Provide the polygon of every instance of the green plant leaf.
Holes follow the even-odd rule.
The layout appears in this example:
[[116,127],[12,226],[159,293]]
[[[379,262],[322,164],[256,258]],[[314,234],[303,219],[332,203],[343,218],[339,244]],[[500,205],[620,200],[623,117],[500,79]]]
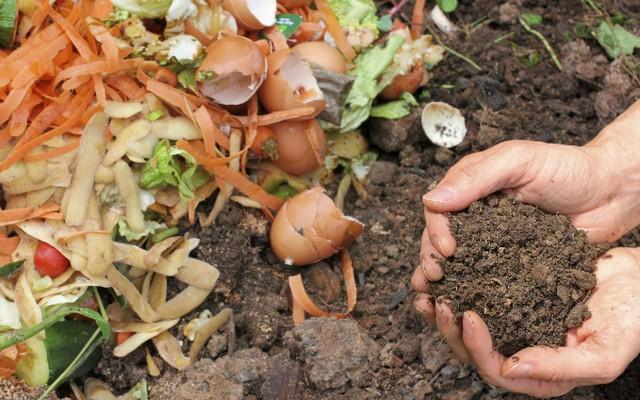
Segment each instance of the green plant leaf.
[[393,24],[392,19],[390,15],[384,15],[379,19],[378,24],[378,29],[383,32],[387,32],[391,30]]
[[446,13],[450,13],[456,10],[458,6],[458,1],[456,0],[437,0],[437,4],[440,9],[444,12]]
[[535,26],[541,24],[543,20],[542,16],[539,15],[534,13],[526,12],[521,14],[521,16],[524,20],[530,27]]
[[602,21],[595,32],[595,36],[600,45],[604,48],[610,57],[614,59],[621,55],[632,55],[635,49],[640,47],[640,38],[619,25],[612,25],[606,21]]

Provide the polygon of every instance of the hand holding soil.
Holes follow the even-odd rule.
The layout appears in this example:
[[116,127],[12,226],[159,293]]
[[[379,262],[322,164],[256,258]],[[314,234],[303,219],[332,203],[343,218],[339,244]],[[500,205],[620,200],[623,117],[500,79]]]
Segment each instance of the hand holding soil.
[[465,312],[460,326],[455,323],[450,309],[444,304],[436,306],[436,316],[439,328],[459,357],[474,362],[481,376],[488,382],[510,391],[523,393],[539,397],[546,397],[562,395],[579,386],[608,383],[619,376],[640,351],[640,258],[640,249],[616,248],[601,258],[596,271],[597,285],[587,304],[592,315],[582,326],[568,331],[565,348],[533,347],[525,349],[508,358],[494,351],[492,340],[486,325],[474,311]]
[[599,262],[597,272],[597,286],[587,304],[592,315],[580,328],[569,330],[565,347],[555,349],[538,347],[527,348],[507,359],[494,350],[488,327],[475,312],[464,313],[463,323],[457,323],[451,310],[444,301],[434,306],[432,297],[426,294],[430,282],[442,279],[443,271],[436,258],[452,256],[457,246],[449,228],[449,222],[444,213],[463,210],[475,201],[497,191],[502,191],[519,201],[537,206],[546,211],[566,215],[578,229],[586,231],[590,242],[613,242],[639,223],[640,191],[633,181],[640,170],[640,159],[636,153],[640,142],[640,102],[636,102],[628,111],[607,127],[590,143],[582,147],[567,146],[521,141],[506,142],[466,157],[452,167],[437,187],[423,197],[427,225],[422,238],[421,262],[412,279],[413,287],[420,292],[416,299],[416,308],[430,320],[434,320],[457,356],[466,361],[473,361],[481,374],[490,382],[509,390],[539,396],[560,395],[577,386],[609,382],[619,375],[640,350],[640,344],[628,341],[636,338],[640,326],[632,326],[640,301],[637,296],[640,289],[640,260],[636,249],[615,249]]

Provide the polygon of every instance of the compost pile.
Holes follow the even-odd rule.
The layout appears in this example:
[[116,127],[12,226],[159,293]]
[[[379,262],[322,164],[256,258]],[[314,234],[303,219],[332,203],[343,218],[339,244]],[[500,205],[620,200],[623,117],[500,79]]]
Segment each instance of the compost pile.
[[454,256],[440,261],[445,278],[429,287],[433,295],[451,302],[455,311],[476,310],[487,324],[494,340],[496,350],[508,356],[524,348],[537,345],[563,346],[568,329],[580,326],[591,315],[585,303],[596,282],[594,271],[597,258],[605,249],[588,243],[584,232],[575,229],[567,217],[546,213],[532,206],[519,203],[505,196],[494,195],[472,204],[467,210],[450,215],[450,226],[457,243]]

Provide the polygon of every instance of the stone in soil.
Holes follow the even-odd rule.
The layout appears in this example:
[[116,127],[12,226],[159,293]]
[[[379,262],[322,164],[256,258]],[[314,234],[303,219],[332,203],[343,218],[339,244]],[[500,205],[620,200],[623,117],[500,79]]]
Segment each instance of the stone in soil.
[[150,384],[150,398],[160,400],[205,400],[214,399],[237,400],[245,399],[244,393],[249,390],[250,386],[257,383],[266,374],[269,364],[269,356],[256,348],[248,348],[237,352],[232,356],[225,356],[215,361],[205,358],[196,362],[194,366],[183,371],[177,371],[172,369]]
[[585,304],[590,291],[596,284],[594,271],[597,258],[605,249],[587,243],[586,234],[575,229],[567,217],[548,214],[532,206],[523,204],[501,195],[494,195],[473,204],[466,210],[450,215],[450,225],[458,246],[453,256],[440,262],[444,272],[444,279],[430,286],[431,294],[450,303],[454,311],[476,310],[487,324],[492,335],[496,349],[506,355],[511,355],[523,348],[536,345],[561,346],[564,342],[567,330],[580,325],[590,314]]
[[422,128],[421,121],[422,105],[414,108],[411,114],[404,118],[396,120],[391,120],[380,118],[370,118],[367,123],[367,130],[371,143],[387,153],[394,153],[399,151],[408,145],[424,142],[426,142],[426,137]]
[[373,376],[373,372],[378,369],[380,348],[378,344],[370,338],[357,322],[351,319],[311,318],[292,330],[287,339],[288,347],[293,349],[303,364],[305,375],[310,383],[319,390],[324,390],[340,388],[350,383],[353,387],[361,387],[369,385]]

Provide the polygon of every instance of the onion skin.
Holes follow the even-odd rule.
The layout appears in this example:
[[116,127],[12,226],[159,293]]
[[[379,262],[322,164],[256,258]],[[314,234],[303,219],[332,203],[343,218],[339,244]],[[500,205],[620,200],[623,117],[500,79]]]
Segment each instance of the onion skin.
[[364,226],[356,220],[345,216],[319,186],[300,193],[287,201],[278,212],[274,220],[270,233],[271,246],[276,256],[285,263],[298,266],[313,264],[336,254],[341,250],[351,245],[363,231]]
[[292,49],[284,49],[273,52],[267,59],[268,69],[266,79],[258,91],[260,101],[266,110],[270,112],[280,111],[303,107],[314,107],[316,111],[312,117],[314,117],[323,111],[326,107],[325,99],[321,99],[306,103],[302,101],[289,85],[288,81],[283,78],[280,73],[280,68],[287,58],[291,55]]
[[385,100],[390,101],[398,99],[403,92],[415,93],[418,89],[428,81],[428,75],[422,61],[416,63],[408,73],[398,76],[380,93],[379,97]]
[[346,61],[338,49],[324,42],[315,41],[313,42],[307,42],[296,45],[293,49],[293,51],[300,55],[306,62],[314,63],[327,70],[338,73],[346,74],[347,70],[347,65]]
[[314,149],[307,136],[305,129],[310,129],[320,154],[320,158],[323,159],[326,149],[326,138],[322,129],[316,120],[311,120],[307,121],[289,121],[276,124],[270,126],[274,133],[273,137],[277,143],[278,158],[272,162],[280,169],[290,174],[298,176],[311,172],[320,166],[317,159]]

